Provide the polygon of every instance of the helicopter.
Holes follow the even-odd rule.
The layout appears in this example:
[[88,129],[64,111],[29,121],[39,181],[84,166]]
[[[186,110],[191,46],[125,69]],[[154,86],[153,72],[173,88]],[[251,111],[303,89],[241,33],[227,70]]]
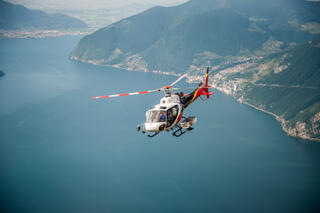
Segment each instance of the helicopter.
[[[196,123],[198,119],[194,116],[188,117],[183,116],[185,109],[199,97],[204,101],[210,98],[210,94],[211,95],[215,94],[213,92],[209,92],[209,88],[213,86],[208,85],[209,67],[207,67],[205,78],[205,83],[201,82],[199,84],[191,93],[185,94],[182,92],[173,93],[173,91],[183,90],[192,88],[174,88],[172,87],[182,79],[188,75],[186,74],[182,75],[175,81],[171,84],[157,89],[145,91],[128,93],[111,95],[100,96],[96,97],[92,97],[92,99],[99,99],[106,98],[119,97],[133,95],[146,94],[156,92],[165,92],[165,96],[161,98],[160,103],[152,107],[146,111],[146,118],[145,123],[137,125],[137,130],[140,131],[142,125],[142,133],[144,134],[148,132],[147,136],[152,138],[158,134],[163,131],[173,131],[172,136],[179,137],[188,131],[194,130],[193,129],[192,125]],[[205,98],[201,97],[205,95]]]

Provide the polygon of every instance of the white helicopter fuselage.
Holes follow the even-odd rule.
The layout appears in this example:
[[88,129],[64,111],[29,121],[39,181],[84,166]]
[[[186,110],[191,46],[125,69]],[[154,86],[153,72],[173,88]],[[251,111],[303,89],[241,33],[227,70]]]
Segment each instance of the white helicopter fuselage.
[[[187,78],[187,74],[181,75],[178,79],[168,86],[164,86],[160,88],[151,90],[135,92],[101,96],[93,97],[91,98],[94,99],[109,98],[136,95],[146,94],[156,92],[166,92],[165,96],[160,100],[160,103],[154,106],[146,112],[146,120],[142,128],[142,133],[153,132],[152,135],[147,134],[148,137],[153,137],[163,130],[169,131],[169,129],[173,131],[172,136],[179,137],[187,131],[193,130],[192,125],[197,122],[197,118],[194,116],[190,117],[186,117],[182,116],[185,109],[199,97],[204,97],[205,95],[206,99],[200,98],[204,101],[214,94],[207,89],[213,86],[208,85],[208,80],[209,68],[208,66],[205,78],[205,83],[200,82],[197,88],[193,88],[193,92],[186,94],[181,93],[183,92],[175,93],[170,93],[173,91],[190,89],[192,88],[173,88],[173,86],[186,76]],[[137,126],[137,131],[141,131],[141,126],[139,123]],[[183,117],[184,120],[180,122]]]
[[149,132],[159,132],[164,130],[168,130],[174,127],[181,119],[183,112],[183,106],[180,101],[180,97],[176,94],[172,94],[171,93],[167,94],[160,100],[160,104],[158,104],[154,106],[146,112],[146,121],[144,124],[144,129]]

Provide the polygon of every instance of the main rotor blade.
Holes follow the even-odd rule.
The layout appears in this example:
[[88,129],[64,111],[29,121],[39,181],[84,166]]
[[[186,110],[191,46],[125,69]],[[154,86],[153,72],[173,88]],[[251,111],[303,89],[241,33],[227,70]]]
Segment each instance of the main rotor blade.
[[197,89],[194,87],[190,87],[186,88],[170,88],[170,92],[172,89],[172,91],[179,90],[184,90],[193,89]]
[[[196,87],[188,87],[186,88],[170,88],[170,91],[181,90],[196,89],[198,88]],[[209,86],[204,86],[200,88],[210,88],[213,86],[207,85]]]
[[119,97],[132,95],[136,95],[145,94],[149,93],[162,91],[161,87],[160,89],[151,90],[147,91],[137,92],[129,93],[119,94],[109,95],[94,97],[91,98],[93,99],[109,98],[115,97]]
[[170,85],[169,86],[170,88],[180,81],[182,79],[187,76],[187,73],[185,73],[185,74],[181,76],[174,82]]

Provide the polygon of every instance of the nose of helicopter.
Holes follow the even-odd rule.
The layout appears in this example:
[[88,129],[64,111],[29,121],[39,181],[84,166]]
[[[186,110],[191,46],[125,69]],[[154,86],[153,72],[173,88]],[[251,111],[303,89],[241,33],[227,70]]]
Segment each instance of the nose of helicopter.
[[165,122],[159,122],[155,123],[147,123],[143,124],[145,125],[145,130],[149,132],[158,132],[164,130],[165,126]]

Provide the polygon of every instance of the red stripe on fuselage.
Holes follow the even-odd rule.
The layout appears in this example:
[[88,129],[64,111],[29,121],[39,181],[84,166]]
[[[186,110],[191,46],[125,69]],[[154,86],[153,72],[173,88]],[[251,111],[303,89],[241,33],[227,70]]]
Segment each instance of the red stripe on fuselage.
[[176,124],[178,124],[180,121],[182,117],[183,113],[183,111],[182,111],[177,120]]

